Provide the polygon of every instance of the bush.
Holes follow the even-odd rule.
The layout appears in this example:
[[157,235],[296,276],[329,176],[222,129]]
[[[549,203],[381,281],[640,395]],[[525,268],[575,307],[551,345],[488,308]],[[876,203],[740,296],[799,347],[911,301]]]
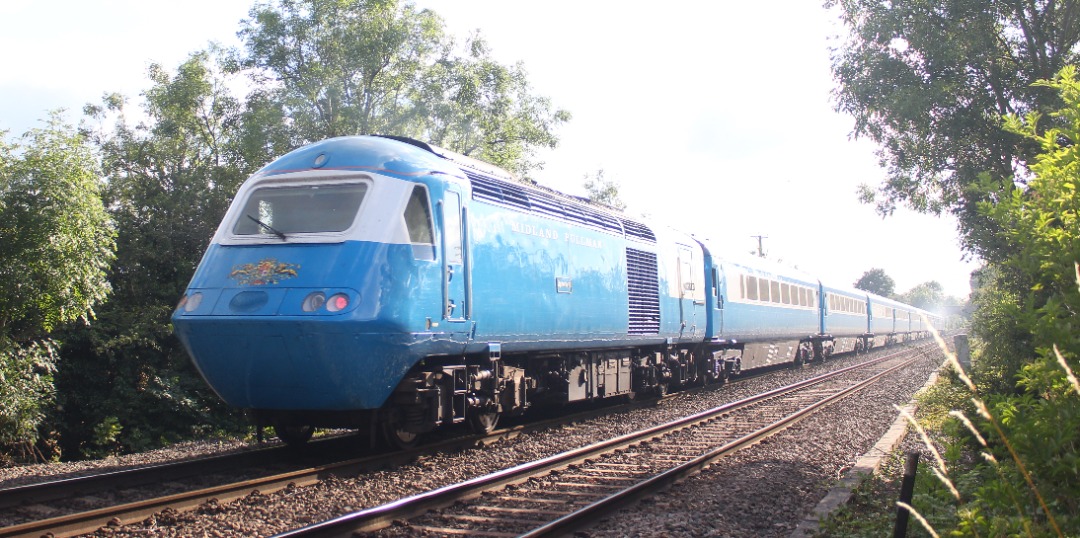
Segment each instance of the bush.
[[0,447],[7,463],[48,458],[36,445],[40,439],[39,431],[55,399],[55,395],[52,378],[57,357],[55,344],[49,340],[36,341],[21,345],[8,341],[0,341]]

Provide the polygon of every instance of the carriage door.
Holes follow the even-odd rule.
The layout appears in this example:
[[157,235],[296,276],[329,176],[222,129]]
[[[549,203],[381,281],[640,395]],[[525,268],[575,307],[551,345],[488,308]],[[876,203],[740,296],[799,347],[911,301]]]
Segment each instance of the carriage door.
[[688,247],[678,245],[678,273],[679,299],[682,333],[696,333],[695,298],[700,287],[703,292],[703,287],[699,278],[695,278],[693,251]]
[[450,324],[447,331],[456,333],[468,331],[467,320],[470,315],[467,297],[468,264],[467,239],[465,235],[464,216],[460,194],[455,186],[449,186],[445,192],[442,208],[443,276],[443,320]]
[[713,332],[711,336],[716,337],[724,334],[724,319],[725,295],[727,288],[725,277],[717,265],[713,264],[710,269],[713,284],[712,289],[713,296],[710,298],[713,303],[711,307],[707,307],[706,311],[712,315],[713,327]]

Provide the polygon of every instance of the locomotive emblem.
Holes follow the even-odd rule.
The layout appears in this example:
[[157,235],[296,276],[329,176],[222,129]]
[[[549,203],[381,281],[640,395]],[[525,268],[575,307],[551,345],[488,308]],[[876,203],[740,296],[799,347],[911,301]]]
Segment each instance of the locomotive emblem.
[[235,279],[240,286],[254,286],[272,284],[276,284],[281,281],[298,276],[299,265],[280,262],[273,258],[267,258],[258,262],[234,266],[228,277]]

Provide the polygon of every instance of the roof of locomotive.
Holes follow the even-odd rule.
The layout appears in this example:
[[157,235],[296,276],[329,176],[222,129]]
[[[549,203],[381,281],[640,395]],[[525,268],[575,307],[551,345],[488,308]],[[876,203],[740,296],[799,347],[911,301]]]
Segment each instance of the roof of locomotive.
[[[274,160],[255,173],[252,179],[299,172],[330,171],[343,171],[374,172],[402,178],[407,178],[433,174],[441,174],[453,177],[463,182],[467,181],[461,168],[467,158],[459,156],[460,162],[437,153],[435,147],[394,138],[377,136],[347,136],[327,139],[300,147]],[[490,165],[491,170],[482,170],[487,173],[497,172],[498,168]],[[448,154],[452,153],[439,149]]]
[[332,138],[302,146],[276,159],[256,172],[252,178],[318,170],[335,171],[373,171],[401,177],[410,177],[432,173],[447,174],[466,183],[470,172],[513,183],[528,188],[558,196],[568,201],[588,206],[616,215],[625,216],[623,212],[615,208],[591,201],[587,198],[562,192],[528,180],[523,180],[510,172],[493,164],[434,145],[406,137],[391,135],[358,135]]

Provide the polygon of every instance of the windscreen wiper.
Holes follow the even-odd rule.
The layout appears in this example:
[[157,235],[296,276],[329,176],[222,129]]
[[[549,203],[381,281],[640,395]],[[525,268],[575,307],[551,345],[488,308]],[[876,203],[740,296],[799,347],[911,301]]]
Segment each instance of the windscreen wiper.
[[265,223],[253,216],[249,214],[245,215],[253,221],[263,228],[272,233],[278,237],[283,241],[287,241],[287,236],[282,232]]

